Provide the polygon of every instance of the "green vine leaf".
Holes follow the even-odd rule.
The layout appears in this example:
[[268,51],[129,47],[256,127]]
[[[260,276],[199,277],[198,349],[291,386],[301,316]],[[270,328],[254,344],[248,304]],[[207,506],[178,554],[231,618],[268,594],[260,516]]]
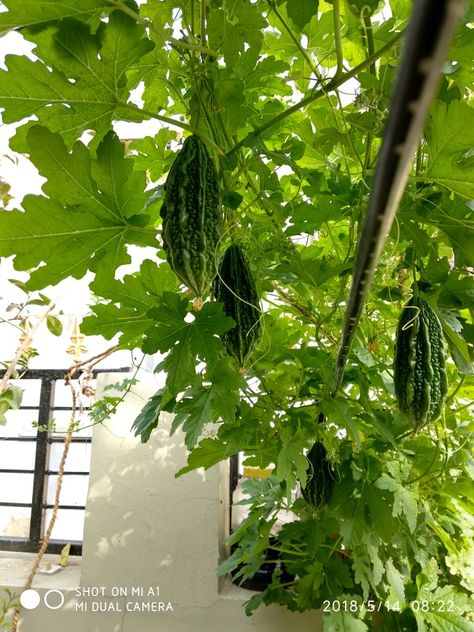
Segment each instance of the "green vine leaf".
[[[47,126],[51,131],[61,133],[69,147],[85,131],[95,129],[93,144],[98,143],[110,128],[113,118],[131,118],[124,107],[128,100],[127,71],[145,54],[153,48],[153,44],[142,37],[143,29],[135,23],[133,19],[121,12],[115,11],[110,16],[107,24],[102,23],[96,33],[92,34],[88,25],[76,20],[63,20],[48,26],[37,33],[33,32],[30,38],[38,42],[38,52],[44,61],[33,61],[25,57],[7,56],[7,71],[0,71],[0,106],[4,107],[3,117],[4,123],[11,123],[35,114],[41,124]],[[20,137],[16,144],[17,149],[25,149]],[[133,118],[141,120],[138,109]]]
[[286,5],[286,9],[289,17],[291,18],[295,25],[302,29],[310,22],[313,16],[317,16],[319,0],[287,0]]
[[174,476],[179,477],[188,472],[201,467],[208,469],[231,455],[232,453],[227,445],[218,439],[204,438],[199,443],[197,447],[189,453],[187,465],[179,470]]
[[132,424],[132,430],[135,429],[135,436],[141,436],[141,443],[147,443],[152,432],[158,425],[161,412],[172,412],[176,402],[175,398],[171,396],[169,392],[164,389],[160,389],[150,398]]
[[286,481],[288,494],[290,495],[298,480],[304,488],[307,480],[308,460],[305,455],[303,450],[307,445],[307,439],[301,431],[293,432],[292,428],[283,428],[281,434],[282,445],[277,462],[276,475],[277,480],[282,481]]
[[376,482],[375,485],[381,489],[386,489],[394,493],[393,516],[398,517],[404,514],[411,532],[413,533],[416,527],[418,515],[418,495],[416,487],[412,485],[409,490],[403,483],[399,472],[392,468],[391,475],[383,473]]
[[426,135],[430,150],[430,155],[426,173],[427,177],[469,200],[474,199],[474,157],[473,153],[474,139],[474,110],[466,104],[455,101],[449,105],[439,103],[432,114]]
[[390,587],[389,600],[390,603],[398,602],[400,605],[404,603],[405,599],[405,591],[403,577],[399,570],[395,566],[392,559],[388,559],[386,565],[386,575],[388,583]]
[[[369,629],[365,623],[355,615],[348,612],[330,612],[329,614],[325,614],[323,618],[324,622],[324,628],[325,632],[368,632]],[[345,596],[346,600],[350,601],[350,597]]]
[[[191,316],[191,322],[185,320],[188,315],[189,300],[165,291],[158,307],[151,309],[148,313],[155,325],[146,331],[146,339],[142,348],[147,353],[168,352],[166,358],[158,365],[157,370],[165,370],[167,374],[167,384],[173,394],[177,394],[194,380],[196,357],[212,363],[223,350],[222,342],[218,336],[233,327],[234,321],[223,314],[221,304],[217,303],[206,303],[198,313]],[[203,404],[208,398],[201,393]]]
[[100,335],[108,339],[113,338],[116,334],[120,334],[119,343],[123,348],[141,346],[145,338],[145,331],[151,327],[154,321],[147,313],[155,306],[165,291],[176,291],[178,284],[176,277],[167,264],[163,262],[159,264],[147,259],[142,264],[138,274],[126,275],[122,281],[103,277],[99,275],[91,285],[92,292],[106,300],[92,306],[92,314],[84,318],[81,325],[81,330],[87,335]]
[[0,31],[8,31],[14,29],[45,24],[53,20],[60,20],[66,18],[77,18],[83,20],[88,20],[94,16],[95,22],[99,25],[100,17],[103,13],[112,8],[112,3],[108,0],[66,0],[44,3],[40,3],[35,1],[25,0],[20,3],[15,0],[3,0],[2,4],[9,9],[7,12],[0,15]]
[[[133,219],[123,216],[133,204],[127,182],[115,182],[111,173],[107,171],[111,148],[115,146],[114,155],[118,166],[123,159],[123,148],[114,134],[110,132],[99,147],[97,159],[92,159],[87,148],[79,141],[69,153],[59,136],[40,126],[33,126],[28,133],[31,159],[48,179],[43,188],[48,197],[27,195],[23,203],[25,213],[18,211],[0,214],[0,255],[5,256],[15,255],[15,267],[21,271],[36,268],[31,274],[27,285],[28,289],[39,289],[68,277],[81,278],[88,270],[101,271],[107,276],[120,265],[130,261],[125,245],[129,243],[152,246],[157,244],[154,232],[132,223]],[[141,184],[133,196],[139,211],[143,205],[144,177],[140,177]],[[116,197],[110,196],[100,190],[94,178],[95,174],[105,188],[116,188]],[[137,179],[134,175],[131,181],[138,185]],[[124,167],[126,174],[130,167]]]
[[[239,388],[245,384],[234,363],[226,358],[216,361],[206,375],[206,382],[195,382],[193,386],[185,391],[183,398],[179,401],[174,410],[176,416],[173,422],[171,432],[174,433],[181,425],[185,435],[185,444],[191,451],[198,441],[205,426],[211,422],[219,421],[229,423],[234,421],[236,410],[239,400]],[[169,362],[166,367],[169,369]]]

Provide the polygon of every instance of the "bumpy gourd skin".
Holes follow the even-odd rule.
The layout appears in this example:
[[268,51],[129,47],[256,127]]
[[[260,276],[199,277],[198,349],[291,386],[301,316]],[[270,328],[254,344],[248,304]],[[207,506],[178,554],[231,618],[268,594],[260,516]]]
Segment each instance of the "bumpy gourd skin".
[[438,418],[441,413],[447,392],[447,382],[445,362],[444,341],[440,322],[432,308],[420,297],[413,297],[402,311],[397,328],[394,367],[394,380],[395,392],[400,410],[407,416],[416,432],[428,423]]
[[315,442],[306,456],[310,464],[310,468],[308,474],[308,480],[305,487],[301,489],[302,497],[317,509],[327,504],[331,496],[334,484],[334,472],[327,458],[327,450],[321,442]]
[[259,299],[254,279],[245,256],[238,245],[232,244],[226,251],[220,263],[218,273],[213,284],[213,293],[215,300],[223,303],[224,313],[234,319],[236,325],[221,336],[227,352],[237,360],[238,364],[242,367],[260,338],[260,320]]
[[205,296],[208,291],[216,272],[215,262],[217,249],[221,235],[223,223],[219,183],[215,167],[203,142],[196,136],[191,136],[186,139],[171,168],[165,186],[165,197],[160,213],[163,220],[162,227],[162,239],[168,262],[179,279],[199,297]]

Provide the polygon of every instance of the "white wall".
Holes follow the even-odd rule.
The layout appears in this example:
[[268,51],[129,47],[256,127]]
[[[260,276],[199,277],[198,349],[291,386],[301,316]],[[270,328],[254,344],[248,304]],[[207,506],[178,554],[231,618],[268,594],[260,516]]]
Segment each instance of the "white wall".
[[[253,594],[225,582],[221,588],[215,572],[226,524],[228,483],[225,470],[217,466],[207,471],[195,471],[175,480],[174,474],[187,460],[181,434],[169,437],[169,417],[155,430],[149,443],[143,445],[130,434],[130,426],[137,413],[156,388],[151,376],[143,373],[143,378],[129,395],[112,422],[94,429],[90,485],[87,504],[83,556],[80,568],[80,585],[83,589],[102,586],[106,597],[77,597],[72,587],[76,563],[64,572],[46,578],[42,575],[34,585],[43,596],[48,588],[60,588],[65,596],[65,604],[57,610],[48,609],[43,602],[34,610],[23,610],[19,632],[59,631],[86,632],[242,632],[253,630],[264,632],[308,631],[317,632],[323,629],[319,613],[292,613],[278,606],[261,607],[252,618],[245,615],[241,604]],[[169,612],[127,612],[127,602],[132,605],[138,602],[162,602]],[[119,375],[100,375],[99,390],[107,383],[117,382]],[[127,589],[128,596],[120,598],[111,597],[113,587]],[[92,612],[93,602],[114,609],[105,613]],[[143,597],[129,595],[132,587],[142,587]],[[49,593],[50,606],[60,602],[58,593]],[[146,596],[149,588],[159,586],[159,596]],[[88,612],[76,610],[78,601],[87,604]]]

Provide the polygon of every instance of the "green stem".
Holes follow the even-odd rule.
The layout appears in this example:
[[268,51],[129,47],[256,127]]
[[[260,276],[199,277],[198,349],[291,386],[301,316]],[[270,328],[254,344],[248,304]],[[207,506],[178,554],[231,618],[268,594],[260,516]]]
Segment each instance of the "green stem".
[[410,436],[410,437],[414,438],[415,434],[412,428],[395,437],[395,441],[397,444],[401,442],[404,439]]
[[200,136],[203,141],[211,147],[221,156],[225,155],[220,147],[210,139],[208,137],[204,137],[197,129],[187,123],[154,113],[147,110],[138,108],[136,105],[128,103],[118,103],[119,107],[138,113],[145,117],[155,119],[166,123],[169,125],[184,129],[192,133]]
[[431,179],[424,176],[409,176],[407,180],[408,180],[409,183],[424,183],[431,182]]
[[469,409],[472,407],[472,403],[471,401],[466,404],[457,408],[456,408],[454,412],[459,413],[464,410]]
[[135,105],[130,103],[125,103],[121,102],[116,104],[121,108],[138,113],[142,114],[144,117],[151,118],[167,123],[169,125],[178,127],[178,128],[187,130],[192,133],[196,133],[196,129],[188,124],[181,121],[177,120],[155,113],[142,109]]
[[445,404],[445,406],[451,403],[454,399],[457,394],[462,387],[465,381],[466,377],[466,375],[462,375],[459,380],[459,381],[457,385],[453,391],[447,398]]
[[334,31],[335,40],[336,58],[337,62],[335,78],[340,76],[343,72],[343,60],[344,62],[342,46],[341,27],[340,4],[340,0],[333,0],[333,9]]
[[[333,246],[333,251],[337,257],[338,263],[341,263],[341,258],[339,252],[338,247],[334,238],[331,230],[329,221],[327,221],[326,224],[326,229]],[[350,172],[349,175],[350,177]]]
[[418,146],[416,156],[416,160],[415,173],[417,178],[421,172],[422,162],[422,158],[421,153],[422,155],[421,148],[421,143],[419,143]]
[[371,154],[373,135],[371,131],[368,131],[366,138],[366,149],[362,171],[362,178],[365,180],[368,168],[371,162]]
[[318,80],[322,81],[323,77],[322,76],[314,65],[306,50],[302,47],[300,41],[296,37],[284,18],[278,10],[275,4],[274,0],[268,0],[268,2],[273,11],[290,37],[297,47],[303,57],[308,64],[311,70]]
[[[371,21],[370,16],[363,11],[363,17],[365,33],[367,41],[367,49],[370,58],[374,55],[375,50],[373,34],[373,30]],[[369,72],[375,76],[376,72],[375,63],[369,67]]]
[[292,307],[300,314],[311,321],[317,326],[319,322],[314,315],[310,312],[308,308],[302,305],[293,297],[282,290],[276,286],[275,290],[279,297],[286,303]]
[[328,313],[322,318],[320,318],[317,327],[315,334],[317,340],[319,337],[319,333],[324,323],[329,321],[339,308],[341,300],[342,300],[346,292],[346,281],[344,276],[341,281],[341,285],[340,289],[332,306]]
[[[446,466],[442,467],[431,471],[430,474],[434,474],[438,475],[438,476],[432,476],[421,483],[420,482],[420,487],[423,487],[429,484],[433,481],[438,481],[439,483],[439,473],[440,474],[446,470]],[[463,471],[461,467],[459,466],[454,466],[449,469],[454,470],[456,470],[461,472]]]
[[[277,552],[282,553],[293,556],[302,557],[307,557],[307,553],[299,552],[294,550],[290,550],[285,548],[276,546],[271,546],[271,545],[266,548],[273,550]],[[275,560],[276,563],[280,560]],[[321,546],[325,546],[323,545],[318,545]]]
[[[363,8],[363,16],[364,28],[367,44],[367,50],[369,58],[373,56],[375,51],[373,35],[373,30],[370,16],[365,13]],[[366,138],[366,149],[363,167],[363,176],[364,178],[371,161],[371,154],[373,134],[369,131]],[[376,76],[376,69],[375,64],[370,64],[369,71],[372,75]]]
[[149,228],[136,226],[129,223],[125,221],[124,224],[124,228],[131,231],[136,232],[153,235],[156,236],[157,234],[157,229],[155,228]]
[[321,544],[318,546],[323,546],[330,549],[330,552],[327,558],[327,560],[329,560],[339,548],[340,543],[341,543],[343,538],[341,537],[340,537],[335,541],[334,545],[321,545]]
[[194,37],[195,34],[195,24],[194,15],[195,11],[194,6],[194,0],[191,0],[190,5],[190,22],[191,32]]
[[314,91],[310,94],[298,102],[269,121],[263,124],[238,142],[226,155],[229,156],[246,144],[251,138],[257,136],[311,103],[320,98],[327,95],[328,92],[332,91],[341,86],[359,73],[367,68],[396,45],[403,35],[405,31],[401,31],[369,58],[343,75],[338,77],[333,77],[324,87]]
[[437,441],[436,446],[436,448],[433,456],[428,466],[422,474],[421,474],[415,478],[406,482],[406,486],[408,486],[412,485],[416,482],[417,482],[430,473],[431,473],[431,469],[436,461],[439,453],[439,441]]
[[203,116],[206,122],[207,129],[211,135],[213,135],[215,141],[217,141],[217,135],[213,127],[210,115],[208,110],[209,94],[205,95],[207,98],[207,104],[203,99],[203,95],[201,93],[201,85],[200,78],[193,75],[195,92],[197,99],[199,108],[198,111],[198,125],[199,123],[199,119]]
[[128,6],[119,0],[110,0],[108,1],[117,8],[136,20],[138,22],[144,25],[160,37],[165,41],[169,42],[172,46],[186,50],[202,53],[210,56],[217,57],[218,53],[215,51],[202,46],[193,44],[176,39],[167,35],[166,32],[160,29],[151,21],[143,17]]
[[[363,168],[363,164],[358,152],[355,147],[352,136],[352,132],[351,128],[347,123],[341,98],[339,90],[335,90],[336,96],[339,105],[339,109],[340,115],[342,119],[343,128],[348,140],[352,150],[354,156],[360,164],[362,170]],[[344,148],[342,148],[343,153],[343,157],[346,164],[346,171],[350,179],[351,175],[350,169],[347,162],[347,157]],[[338,127],[338,120],[336,116],[336,124]]]
[[206,43],[206,0],[200,0],[200,22],[201,40],[201,44],[204,46]]

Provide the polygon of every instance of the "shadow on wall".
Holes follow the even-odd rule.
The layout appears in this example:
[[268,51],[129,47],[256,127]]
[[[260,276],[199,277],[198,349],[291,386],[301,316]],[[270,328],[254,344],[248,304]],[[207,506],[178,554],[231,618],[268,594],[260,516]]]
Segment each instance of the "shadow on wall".
[[[131,435],[130,428],[137,414],[157,388],[147,375],[134,389],[120,406],[113,421],[94,429],[90,484],[87,504],[84,540],[82,585],[141,587],[160,586],[170,599],[199,607],[209,606],[218,596],[218,584],[215,570],[218,563],[218,527],[219,523],[218,470],[193,472],[177,479],[173,475],[186,463],[186,450],[180,433],[169,436],[171,415],[162,414],[159,427],[153,432],[147,445]],[[116,376],[103,376],[98,388],[118,380]]]

